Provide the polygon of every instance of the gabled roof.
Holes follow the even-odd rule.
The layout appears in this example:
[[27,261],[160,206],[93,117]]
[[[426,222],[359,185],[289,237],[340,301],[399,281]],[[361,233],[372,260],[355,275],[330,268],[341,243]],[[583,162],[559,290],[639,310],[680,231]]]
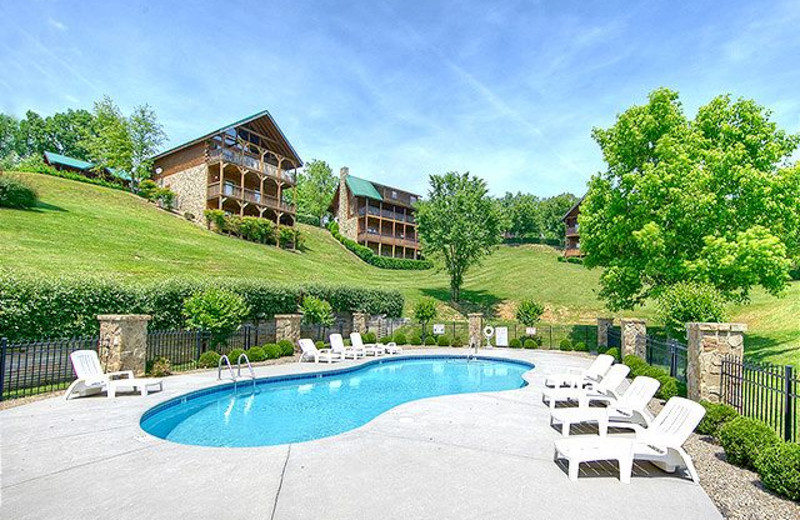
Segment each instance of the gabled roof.
[[565,221],[570,214],[577,209],[578,209],[584,199],[586,195],[584,195],[568,210],[562,218],[561,221]]
[[[95,164],[93,163],[59,154],[54,152],[45,151],[44,153],[45,161],[50,165],[56,165],[64,167],[72,168],[83,171],[87,171],[94,168]],[[107,173],[123,180],[131,180],[130,176],[127,172],[110,168],[104,168]]]
[[249,124],[254,123],[263,118],[265,122],[269,123],[265,133],[271,138],[275,138],[280,149],[275,151],[280,153],[284,156],[293,159],[299,167],[303,165],[302,160],[275,121],[267,109],[259,112],[235,122],[221,127],[206,134],[171,148],[154,156],[152,159],[155,160],[203,141],[213,136],[221,133],[229,129]]
[[370,181],[349,175],[347,175],[346,180],[347,185],[354,196],[361,196],[380,201],[383,201],[383,197],[380,193]]

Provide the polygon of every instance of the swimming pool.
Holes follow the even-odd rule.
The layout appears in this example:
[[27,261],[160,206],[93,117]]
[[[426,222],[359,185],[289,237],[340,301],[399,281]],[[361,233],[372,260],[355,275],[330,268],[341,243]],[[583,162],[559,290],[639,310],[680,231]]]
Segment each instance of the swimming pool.
[[526,386],[522,374],[533,368],[533,364],[521,361],[481,357],[469,360],[463,356],[421,356],[417,357],[384,358],[355,367],[324,372],[257,379],[255,386],[249,381],[219,386],[179,396],[153,407],[143,415],[140,424],[145,431],[157,437],[182,444],[223,447],[251,447],[301,442],[335,435],[362,426],[385,411],[406,402],[440,395],[508,390]]

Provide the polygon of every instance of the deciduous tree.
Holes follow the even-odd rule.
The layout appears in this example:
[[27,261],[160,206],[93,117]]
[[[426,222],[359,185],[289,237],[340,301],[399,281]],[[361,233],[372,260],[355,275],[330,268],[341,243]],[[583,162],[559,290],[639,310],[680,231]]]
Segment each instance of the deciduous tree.
[[337,177],[333,173],[329,165],[324,161],[315,159],[308,162],[303,170],[298,173],[295,191],[295,197],[298,213],[312,215],[321,218],[326,213],[338,183]]

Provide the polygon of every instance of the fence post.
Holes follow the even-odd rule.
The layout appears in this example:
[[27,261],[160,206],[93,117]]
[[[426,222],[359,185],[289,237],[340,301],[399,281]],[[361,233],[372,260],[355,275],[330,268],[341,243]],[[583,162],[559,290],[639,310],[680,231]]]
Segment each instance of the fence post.
[[302,315],[298,314],[281,314],[275,316],[276,324],[276,343],[286,339],[292,342],[295,347],[297,347],[300,337],[300,327]]
[[6,354],[7,353],[8,341],[6,337],[2,337],[0,340],[0,401],[4,400],[3,399],[4,386],[5,376]]
[[145,363],[147,352],[147,323],[152,317],[148,315],[97,315],[100,325],[99,355],[101,363],[108,372],[127,370],[132,370],[137,377],[145,374]]
[[793,432],[795,423],[795,416],[794,405],[795,397],[793,394],[793,385],[794,377],[792,365],[786,365],[784,368],[784,427],[784,440],[787,442],[792,442],[794,438]]
[[598,349],[603,348],[608,348],[608,331],[613,325],[614,318],[602,317],[597,317],[597,345]]
[[[741,359],[743,354],[744,333],[748,330],[746,324],[734,323],[687,323],[687,393],[689,398],[696,401],[705,400],[712,402],[720,402],[722,398],[722,359],[727,355]],[[729,389],[729,394],[738,394],[737,383],[731,380],[733,386]]]
[[481,340],[482,332],[481,334],[483,314],[481,313],[471,313],[468,315],[469,321],[469,348],[477,348],[481,346]]
[[647,338],[646,325],[646,321],[642,319],[631,318],[621,319],[621,357],[623,358],[628,355],[635,355],[643,360],[646,359],[646,342]]
[[196,356],[195,360],[197,361],[201,357],[203,348],[202,333],[199,329],[194,330],[195,335],[196,351]]

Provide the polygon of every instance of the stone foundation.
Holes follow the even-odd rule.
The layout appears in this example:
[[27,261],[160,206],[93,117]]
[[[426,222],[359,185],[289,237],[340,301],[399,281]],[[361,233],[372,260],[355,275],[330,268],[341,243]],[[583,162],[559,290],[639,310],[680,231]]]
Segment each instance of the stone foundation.
[[721,402],[721,368],[722,358],[727,355],[739,357],[743,355],[744,334],[747,329],[746,324],[734,323],[688,323],[686,326],[688,343],[687,394],[690,399],[697,400],[707,400],[713,402]]
[[146,369],[147,339],[147,325],[152,316],[146,315],[97,315],[100,325],[98,353],[101,364],[106,372],[132,370],[135,376],[144,376]]
[[205,163],[167,176],[162,179],[163,187],[169,187],[177,196],[175,202],[175,210],[181,214],[190,213],[194,216],[193,222],[205,226],[204,212],[207,206],[207,189],[208,167]]

